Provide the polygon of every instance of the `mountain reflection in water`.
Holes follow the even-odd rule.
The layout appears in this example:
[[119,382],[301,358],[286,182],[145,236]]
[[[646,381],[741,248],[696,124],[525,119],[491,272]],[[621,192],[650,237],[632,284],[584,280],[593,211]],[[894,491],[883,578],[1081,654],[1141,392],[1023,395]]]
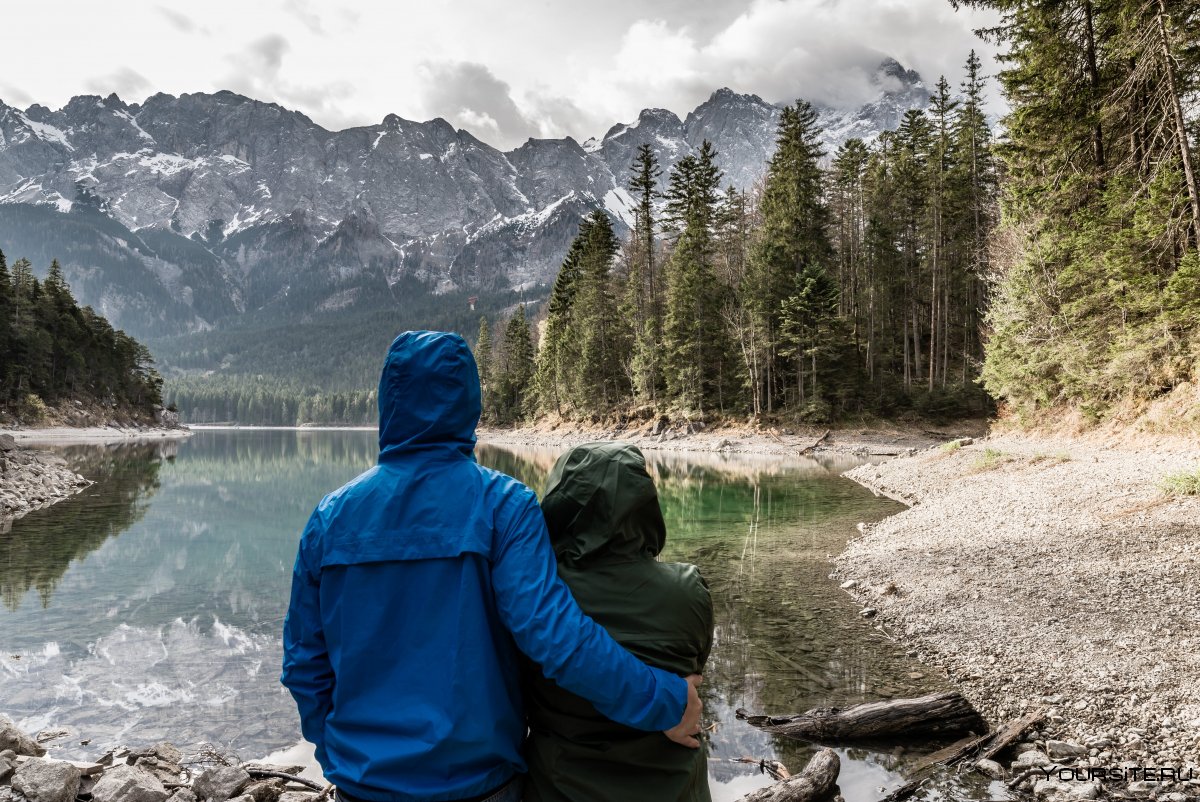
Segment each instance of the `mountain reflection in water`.
[[[171,446],[74,447],[60,451],[96,483],[79,496],[18,520],[0,540],[0,678],[5,692],[0,707],[28,730],[64,725],[75,733],[56,753],[65,757],[95,757],[111,746],[170,740],[186,747],[209,741],[253,758],[298,742],[300,730],[291,698],[279,684],[280,636],[298,535],[319,498],[373,464],[377,447],[372,431],[200,431],[187,441]],[[810,745],[764,734],[735,719],[735,709],[777,713],[925,693],[945,686],[857,615],[857,607],[829,578],[829,563],[859,522],[877,520],[902,508],[838,476],[857,461],[645,452],[669,528],[664,560],[696,562],[711,586],[715,607],[715,643],[702,688],[708,720],[717,724],[708,741],[714,800],[730,800],[768,782],[753,766],[729,762],[736,757],[774,758],[799,771],[816,749]],[[930,744],[906,748],[842,748],[841,791],[847,802],[878,799]],[[479,445],[478,461],[514,476],[540,491],[559,450]],[[948,775],[917,799],[1000,799],[985,781]]]

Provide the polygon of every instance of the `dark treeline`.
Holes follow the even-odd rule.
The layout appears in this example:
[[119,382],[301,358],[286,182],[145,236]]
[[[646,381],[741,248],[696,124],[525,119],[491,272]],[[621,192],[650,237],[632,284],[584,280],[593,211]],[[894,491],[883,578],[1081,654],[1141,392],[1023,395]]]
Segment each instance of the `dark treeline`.
[[10,268],[0,251],[0,407],[23,419],[36,420],[44,414],[47,406],[67,401],[89,402],[149,416],[160,407],[162,382],[147,348],[121,331],[114,329],[103,316],[77,304],[56,260],[51,264],[47,278],[39,282],[28,259],[16,259]]
[[375,424],[378,419],[377,394],[375,390],[329,391],[274,377],[185,377],[171,380],[166,397],[173,405],[186,412],[186,422],[199,424],[232,423],[251,425],[299,425],[310,423],[353,425]]
[[990,403],[977,381],[984,354],[981,333],[990,234],[996,221],[997,174],[978,61],[972,53],[959,93],[941,79],[927,111],[908,111],[901,125],[870,145],[851,139],[832,154],[822,152],[814,110],[803,100],[783,111],[774,154],[762,184],[749,191],[723,187],[712,144],[679,161],[665,178],[649,145],[637,152],[628,186],[637,201],[631,235],[622,243],[604,212],[585,218],[552,288],[535,358],[523,307],[494,335],[482,320],[476,350],[485,386],[485,419],[508,423],[540,412],[594,418],[640,406],[692,416],[746,416],[825,421],[848,415],[893,415],[909,410],[936,416],[983,412]]
[[1004,220],[997,237],[996,257],[1002,269],[989,314],[991,332],[983,378],[990,392],[1023,411],[1068,404],[1099,420],[1127,402],[1139,403],[1194,378],[1200,363],[1200,191],[1195,154],[1200,118],[1200,7],[1192,0],[1019,0],[981,0],[964,4],[998,10],[1001,23],[988,34],[1006,47],[1000,79],[1012,110],[1006,122]]

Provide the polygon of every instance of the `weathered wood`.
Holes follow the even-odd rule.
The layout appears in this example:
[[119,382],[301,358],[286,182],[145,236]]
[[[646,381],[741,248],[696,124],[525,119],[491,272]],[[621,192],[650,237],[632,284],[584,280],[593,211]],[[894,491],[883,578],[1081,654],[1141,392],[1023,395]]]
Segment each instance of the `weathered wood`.
[[304,786],[313,790],[320,791],[324,790],[325,784],[314,781],[294,774],[269,770],[257,769],[247,769],[248,774],[254,779],[282,779],[289,783],[293,783]]
[[744,796],[738,802],[817,802],[828,798],[834,789],[840,769],[840,761],[837,755],[832,749],[826,748],[816,754],[802,772],[787,779]]
[[778,781],[789,779],[792,776],[786,766],[780,762],[775,760],[745,756],[745,757],[730,759],[730,762],[755,765],[759,767],[760,772],[768,775]]
[[779,716],[751,715],[739,709],[736,716],[764,731],[798,739],[826,743],[885,739],[905,736],[987,730],[986,723],[966,699],[956,692],[946,692],[915,698],[866,703],[844,708],[815,708],[801,714]]
[[827,429],[824,433],[810,443],[799,450],[800,455],[806,454],[812,450],[818,445],[828,438],[832,430]]
[[1044,718],[1045,710],[1040,708],[1028,714],[982,736],[965,739],[925,757],[916,767],[912,776],[908,781],[885,797],[881,802],[900,802],[914,793],[943,766],[951,766],[966,759],[989,759],[1010,746],[1026,731]]

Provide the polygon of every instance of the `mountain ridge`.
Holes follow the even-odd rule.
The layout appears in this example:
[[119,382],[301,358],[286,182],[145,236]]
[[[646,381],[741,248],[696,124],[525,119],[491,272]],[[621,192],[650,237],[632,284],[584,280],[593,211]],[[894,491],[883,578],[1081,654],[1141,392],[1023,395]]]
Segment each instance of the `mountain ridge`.
[[[624,188],[633,153],[643,141],[652,145],[665,171],[709,138],[716,146],[726,182],[747,189],[761,176],[771,154],[781,106],[722,87],[682,118],[667,109],[645,109],[634,122],[614,124],[601,139],[535,139],[503,152],[441,118],[418,123],[389,113],[379,123],[330,132],[300,112],[232,92],[154,94],[131,105],[116,96],[78,95],[57,111],[35,104],[22,111],[0,101],[0,245],[13,255],[48,256],[56,228],[64,238],[57,256],[82,299],[137,335],[161,336],[220,327],[232,319],[272,309],[303,315],[335,312],[411,278],[435,292],[533,290],[550,282],[582,215],[604,208],[620,227],[631,222],[632,199]],[[878,98],[853,111],[819,108],[830,150],[851,134],[871,138],[910,107],[923,106],[929,95],[917,74],[889,59],[877,70]]]

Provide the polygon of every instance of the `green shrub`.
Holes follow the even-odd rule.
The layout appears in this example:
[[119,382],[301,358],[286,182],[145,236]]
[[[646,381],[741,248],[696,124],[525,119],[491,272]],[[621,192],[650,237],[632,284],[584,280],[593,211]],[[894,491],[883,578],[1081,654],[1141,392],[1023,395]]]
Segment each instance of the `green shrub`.
[[1176,496],[1193,496],[1200,495],[1200,467],[1189,471],[1183,471],[1167,475],[1162,481],[1160,485],[1165,494]]

